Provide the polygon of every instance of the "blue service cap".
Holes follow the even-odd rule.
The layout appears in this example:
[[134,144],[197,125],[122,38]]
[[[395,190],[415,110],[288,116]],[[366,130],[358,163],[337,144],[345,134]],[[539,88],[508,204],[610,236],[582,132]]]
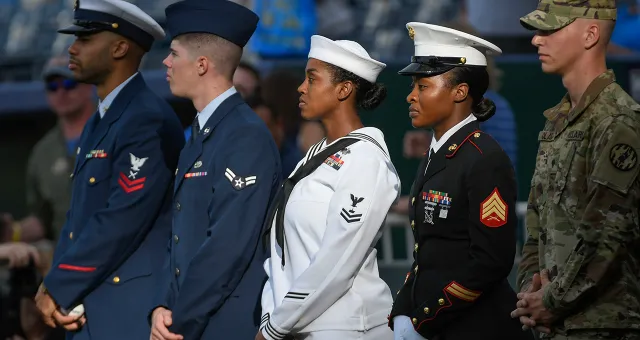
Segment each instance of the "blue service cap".
[[251,10],[239,4],[226,0],[183,0],[167,7],[165,11],[166,17],[166,28],[172,39],[174,39],[180,35],[190,33],[206,33],[213,34],[231,42],[243,48],[256,30],[259,17]]
[[152,18],[138,7],[126,1],[120,0],[75,0],[74,7],[74,24],[66,28],[58,30],[59,33],[66,34],[90,34],[102,31],[110,31],[118,34],[130,39],[140,45],[145,51],[149,51],[154,41],[164,39],[165,35],[164,31],[160,25]]

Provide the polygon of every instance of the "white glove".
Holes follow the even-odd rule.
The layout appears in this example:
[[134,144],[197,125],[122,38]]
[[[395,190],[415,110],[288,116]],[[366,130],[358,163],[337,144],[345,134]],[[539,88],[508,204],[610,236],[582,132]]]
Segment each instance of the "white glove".
[[394,340],[427,340],[418,333],[415,330],[411,320],[408,316],[400,315],[393,318],[394,326]]

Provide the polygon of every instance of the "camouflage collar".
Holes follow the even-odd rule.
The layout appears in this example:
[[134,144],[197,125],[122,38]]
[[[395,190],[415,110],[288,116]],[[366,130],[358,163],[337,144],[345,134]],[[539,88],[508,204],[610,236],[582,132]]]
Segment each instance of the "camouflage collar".
[[550,121],[554,122],[557,128],[563,129],[571,122],[580,116],[584,111],[598,96],[606,87],[615,82],[615,75],[613,70],[609,69],[593,80],[584,93],[581,99],[575,107],[572,109],[568,92],[563,98],[559,104],[554,107],[549,109],[544,112],[544,116]]

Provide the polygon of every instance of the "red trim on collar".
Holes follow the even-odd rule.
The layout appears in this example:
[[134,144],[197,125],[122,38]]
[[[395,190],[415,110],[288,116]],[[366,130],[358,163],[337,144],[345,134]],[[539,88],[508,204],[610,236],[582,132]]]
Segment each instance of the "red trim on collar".
[[476,133],[481,133],[481,130],[476,130],[472,132],[456,147],[456,149],[451,152],[452,153],[446,155],[447,158],[452,158],[464,144],[468,141],[474,145],[478,150],[481,154],[482,153],[481,149],[474,143],[469,139]]

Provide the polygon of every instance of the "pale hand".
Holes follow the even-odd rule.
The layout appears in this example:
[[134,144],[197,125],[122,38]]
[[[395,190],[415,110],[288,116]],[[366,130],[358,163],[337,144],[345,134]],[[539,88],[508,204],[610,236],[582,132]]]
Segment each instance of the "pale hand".
[[34,246],[20,242],[12,242],[8,243],[0,244],[0,260],[8,260],[8,264],[9,268],[16,268],[25,267],[29,265],[30,260],[33,260],[36,267],[40,267],[40,255],[38,251]]
[[535,274],[533,280],[531,287],[525,292],[521,292],[517,296],[519,300],[516,305],[517,309],[511,312],[512,319],[518,317],[523,326],[524,330],[535,327],[539,332],[549,334],[551,331],[549,327],[554,317],[544,306],[543,301],[544,289],[550,282],[547,270],[542,270],[541,275]]
[[172,324],[172,312],[167,309],[162,307],[158,307],[153,311],[152,316],[152,327],[150,336],[150,340],[182,340],[184,336],[172,333],[168,329]]

